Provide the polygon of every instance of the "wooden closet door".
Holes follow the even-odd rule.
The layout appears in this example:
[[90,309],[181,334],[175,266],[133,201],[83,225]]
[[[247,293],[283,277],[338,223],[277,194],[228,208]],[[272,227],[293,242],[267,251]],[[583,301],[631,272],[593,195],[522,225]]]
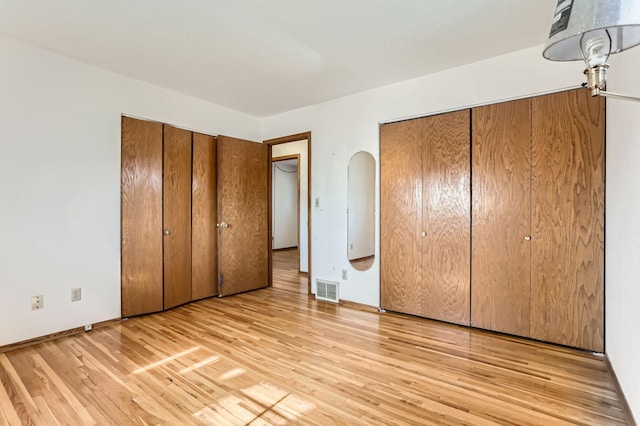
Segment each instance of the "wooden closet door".
[[426,136],[426,125],[424,120],[411,120],[381,125],[380,130],[381,205],[381,308],[389,310],[423,316],[422,305],[421,233],[422,227],[422,175],[421,140]]
[[470,110],[454,112],[423,118],[423,122],[422,173],[422,231],[427,234],[422,239],[422,315],[431,318],[469,326],[470,320],[470,185]]
[[219,228],[218,240],[219,246],[219,292],[221,296],[230,295],[268,286],[268,154],[267,145],[219,135],[217,142],[218,154],[218,222],[226,225]]
[[168,125],[164,125],[164,188],[163,192],[164,262],[164,309],[168,309],[191,301],[191,195],[192,135],[189,131],[173,127]]
[[121,164],[121,317],[126,317],[160,311],[163,309],[162,213],[162,124],[125,117],[122,117]]
[[216,138],[194,132],[193,139],[192,207],[192,299],[195,300],[218,295],[217,272],[217,233],[216,226],[217,204],[216,171]]
[[476,327],[529,337],[530,327],[531,259],[531,246],[529,238],[531,233],[531,132],[530,98],[474,108],[472,112],[472,219],[472,304],[471,324]]
[[535,98],[532,100],[533,172],[532,273],[531,337],[538,339],[600,352],[604,350],[604,275],[604,124],[604,98],[592,98],[584,88]]

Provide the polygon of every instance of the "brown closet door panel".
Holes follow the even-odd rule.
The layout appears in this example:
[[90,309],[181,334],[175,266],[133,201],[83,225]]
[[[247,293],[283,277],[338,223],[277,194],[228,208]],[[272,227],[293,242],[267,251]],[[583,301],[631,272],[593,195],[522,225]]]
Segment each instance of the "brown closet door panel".
[[530,281],[531,277],[530,242],[524,238],[530,235],[531,198],[531,135],[530,98],[475,108],[472,112],[472,167],[473,171],[472,182],[472,313],[471,324],[476,327],[528,337],[530,330]]
[[164,124],[164,189],[163,193],[164,229],[164,308],[168,309],[191,301],[191,198],[192,132],[170,126]]
[[268,286],[268,162],[267,145],[223,136],[219,136],[217,141],[218,155],[218,221],[227,223],[228,227],[220,229],[218,234],[219,250],[219,294],[225,296]]
[[590,98],[586,89],[572,91],[538,97],[532,100],[533,171],[532,276],[531,337],[538,339],[600,352],[604,349],[604,326],[603,303],[604,281],[604,143],[604,98]]
[[423,118],[425,136],[423,140],[422,161],[423,190],[422,201],[422,227],[426,234],[422,239],[422,278],[423,282],[422,303],[422,316],[459,324],[469,325],[470,321],[470,124],[470,110],[461,111]]
[[196,300],[213,296],[218,294],[217,275],[217,241],[216,218],[217,210],[216,165],[216,141],[214,137],[201,134],[193,133],[193,166],[192,189],[192,299]]
[[421,140],[425,134],[425,123],[421,120],[406,121],[382,125],[380,129],[381,211],[381,307],[388,310],[418,315],[422,315],[421,298],[422,294],[421,257],[420,241],[422,193]]
[[122,118],[121,165],[121,316],[126,317],[163,310],[162,230],[162,124],[125,117]]

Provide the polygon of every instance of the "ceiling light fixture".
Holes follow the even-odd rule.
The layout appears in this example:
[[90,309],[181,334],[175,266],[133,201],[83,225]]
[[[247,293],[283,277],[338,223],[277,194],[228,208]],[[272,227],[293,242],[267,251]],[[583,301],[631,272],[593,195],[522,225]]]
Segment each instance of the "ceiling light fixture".
[[559,0],[552,23],[549,39],[545,45],[543,55],[546,59],[557,61],[565,61],[584,60],[586,67],[584,73],[587,77],[586,87],[590,90],[592,96],[600,95],[620,99],[640,102],[640,98],[614,93],[606,91],[606,76],[609,66],[606,62],[609,56],[640,44],[640,0]]

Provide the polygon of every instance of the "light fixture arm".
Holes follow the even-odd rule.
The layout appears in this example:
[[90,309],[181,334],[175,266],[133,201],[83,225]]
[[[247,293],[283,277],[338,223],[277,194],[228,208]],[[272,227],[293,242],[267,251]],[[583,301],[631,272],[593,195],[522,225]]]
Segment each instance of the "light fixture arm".
[[592,97],[603,96],[615,99],[622,100],[640,102],[640,98],[606,91],[607,73],[609,65],[605,63],[604,64],[596,65],[586,68],[584,72],[588,82],[583,85],[589,90]]
[[602,96],[606,97],[620,100],[640,102],[640,97],[635,97],[616,93],[602,90],[595,88],[591,90],[591,96]]

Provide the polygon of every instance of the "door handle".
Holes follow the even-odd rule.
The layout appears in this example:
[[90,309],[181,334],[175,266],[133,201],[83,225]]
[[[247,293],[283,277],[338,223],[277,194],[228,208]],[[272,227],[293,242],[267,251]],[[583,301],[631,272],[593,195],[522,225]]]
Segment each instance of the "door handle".
[[426,237],[427,236],[427,232],[426,231],[422,231],[421,234],[422,237]]
[[530,241],[531,240],[531,236],[530,235],[526,235],[522,238],[526,241]]
[[228,225],[227,223],[223,221],[223,222],[216,224],[216,227],[219,228],[227,228],[229,227],[229,223]]
[[168,229],[164,229],[163,232],[164,235],[168,235],[170,234],[170,230]]

